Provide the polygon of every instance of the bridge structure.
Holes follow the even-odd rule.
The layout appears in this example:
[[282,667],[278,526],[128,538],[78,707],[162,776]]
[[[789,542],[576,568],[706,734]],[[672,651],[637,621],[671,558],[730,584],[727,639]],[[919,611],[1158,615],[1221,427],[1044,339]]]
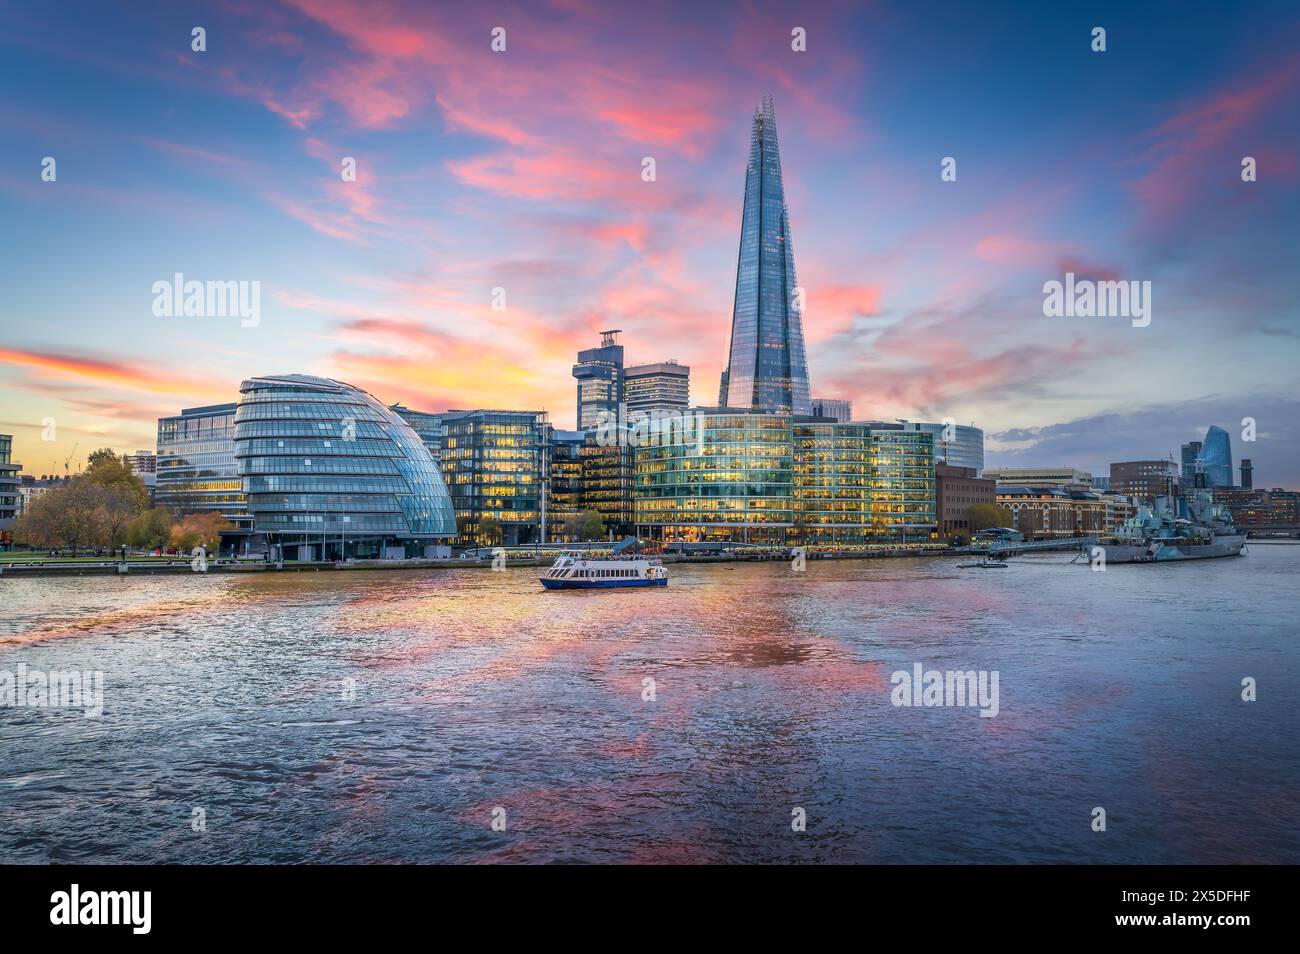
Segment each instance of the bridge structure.
[[1032,541],[1015,542],[1011,541],[999,541],[992,544],[986,550],[990,556],[1003,557],[1023,554],[1029,552],[1039,552],[1073,550],[1093,546],[1099,544],[1099,538],[1095,535],[1088,536]]

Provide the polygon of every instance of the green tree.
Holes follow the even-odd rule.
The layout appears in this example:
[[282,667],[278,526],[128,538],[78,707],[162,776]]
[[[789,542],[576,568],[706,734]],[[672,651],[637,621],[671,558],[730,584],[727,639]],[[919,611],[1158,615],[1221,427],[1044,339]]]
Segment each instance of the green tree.
[[999,527],[1010,527],[1012,520],[1011,512],[1005,507],[987,503],[972,504],[968,511],[968,517],[969,527],[972,532]]
[[126,459],[117,455],[110,449],[105,448],[92,452],[89,457],[84,477],[98,486],[120,491],[121,495],[116,502],[126,504],[131,509],[132,515],[145,509],[148,503],[148,491],[142,479],[135,473]]
[[604,525],[602,517],[596,510],[586,510],[576,515],[575,529],[577,538],[583,541],[591,541],[600,540],[604,534]]
[[150,549],[165,547],[169,542],[172,523],[172,513],[165,507],[155,507],[142,512],[133,519],[126,532],[126,540],[132,547]]
[[498,519],[492,516],[483,516],[479,522],[479,539],[490,545],[500,545],[504,537],[504,529]]

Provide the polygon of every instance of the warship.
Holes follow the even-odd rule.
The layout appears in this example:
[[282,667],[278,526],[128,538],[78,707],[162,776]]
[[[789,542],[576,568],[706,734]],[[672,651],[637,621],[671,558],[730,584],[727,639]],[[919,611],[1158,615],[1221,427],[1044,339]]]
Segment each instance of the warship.
[[1107,564],[1161,562],[1238,556],[1242,551],[1247,536],[1235,526],[1227,509],[1214,501],[1212,489],[1199,486],[1182,496],[1169,495],[1157,497],[1153,506],[1140,506],[1136,515],[1127,521],[1115,534],[1103,537],[1099,544]]

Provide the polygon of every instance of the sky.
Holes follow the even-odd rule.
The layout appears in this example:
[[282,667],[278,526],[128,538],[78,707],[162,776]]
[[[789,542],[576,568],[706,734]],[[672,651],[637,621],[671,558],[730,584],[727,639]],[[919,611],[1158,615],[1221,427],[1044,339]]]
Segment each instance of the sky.
[[[814,396],[851,399],[856,419],[956,420],[985,428],[988,466],[1072,466],[1104,474],[1110,461],[1166,457],[1216,423],[1232,434],[1234,457],[1251,456],[1257,485],[1300,488],[1300,254],[1300,8],[1290,3],[636,3],[577,0],[458,4],[413,0],[232,0],[204,3],[0,2],[0,425],[28,473],[59,473],[97,447],[152,448],[157,418],[193,406],[237,400],[239,381],[252,375],[297,372],[335,377],[419,410],[488,407],[547,410],[558,427],[573,426],[575,352],[620,327],[628,364],[675,359],[690,366],[693,402],[713,405],[728,345],[750,121],[761,95],[774,96]],[[1070,272],[1082,279],[1151,282],[1151,320],[1044,316],[1044,284]],[[185,280],[260,282],[257,323],[227,316],[155,315],[155,282]],[[1242,158],[1255,159],[1257,181],[1242,182]],[[940,177],[944,157],[956,159],[955,181]],[[1106,51],[1093,51],[1096,26],[1106,29]],[[341,176],[344,158],[355,159],[355,182]],[[505,51],[492,50],[494,28],[504,28]],[[1255,441],[1243,441],[1243,419],[1255,420]],[[791,49],[796,26],[806,34],[806,50]]]

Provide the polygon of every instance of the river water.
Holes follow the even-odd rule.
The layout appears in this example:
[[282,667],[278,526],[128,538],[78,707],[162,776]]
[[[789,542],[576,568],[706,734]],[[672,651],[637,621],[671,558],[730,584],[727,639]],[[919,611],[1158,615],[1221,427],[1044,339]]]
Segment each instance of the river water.
[[[953,559],[810,561],[802,574],[783,564],[672,566],[668,589],[543,593],[532,570],[457,570],[14,580],[0,577],[0,671],[102,671],[103,715],[65,708],[0,707],[0,862],[1138,862],[1300,862],[1300,670],[1295,612],[1300,546],[1258,545],[1245,558],[1089,571],[1061,553],[1020,559],[1006,570],[958,570]],[[998,672],[998,714],[983,718],[978,707],[893,706],[891,673],[923,668]],[[1257,702],[1241,700],[1243,678],[1257,679]],[[1093,831],[1096,807],[1105,809],[1106,831]]]

